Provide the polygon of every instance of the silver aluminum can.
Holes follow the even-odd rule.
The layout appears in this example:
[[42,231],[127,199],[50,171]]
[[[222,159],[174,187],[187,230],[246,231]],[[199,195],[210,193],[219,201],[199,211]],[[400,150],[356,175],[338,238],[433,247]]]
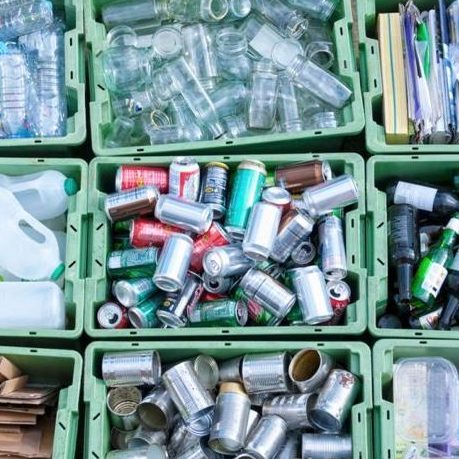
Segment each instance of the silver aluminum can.
[[151,278],[140,278],[138,279],[132,279],[120,280],[114,284],[113,290],[113,294],[122,305],[126,307],[132,307],[139,304],[154,294],[158,290]]
[[314,220],[307,214],[296,210],[292,210],[284,216],[280,224],[279,230],[274,242],[273,248],[269,257],[279,263],[285,263],[293,251],[300,243],[309,237],[314,227]]
[[157,445],[162,446],[166,445],[167,440],[167,436],[165,431],[161,430],[155,430],[147,428],[143,425],[139,425],[133,433],[128,440],[128,448],[130,449],[143,447],[147,447],[151,445]]
[[290,192],[284,188],[276,186],[272,186],[274,187],[265,188],[262,194],[262,200],[266,202],[280,207],[283,212],[287,211],[290,207],[292,199]]
[[203,281],[204,289],[208,292],[213,293],[224,294],[229,292],[234,283],[233,278],[217,277],[212,277],[205,273],[204,272],[203,276]]
[[180,454],[188,449],[197,442],[200,442],[200,437],[195,436],[189,432],[184,421],[179,415],[178,419],[172,432],[168,444],[168,450],[170,455],[174,457]]
[[289,430],[302,429],[312,429],[313,427],[309,420],[308,413],[312,405],[317,397],[316,394],[292,394],[290,395],[280,395],[268,400],[263,404],[262,413],[263,416],[270,415],[277,415],[283,418],[286,423]]
[[230,277],[242,275],[251,267],[252,263],[250,259],[246,257],[240,244],[233,244],[225,246],[212,248],[206,252],[203,258],[203,267],[206,274],[212,277]]
[[296,292],[299,306],[301,311],[304,323],[311,325],[315,325],[329,321],[333,316],[333,309],[327,292],[325,280],[323,274],[317,266],[313,266],[297,268],[287,271],[292,283],[293,289]]
[[248,298],[253,300],[276,317],[282,319],[286,316],[293,306],[297,296],[279,282],[263,272],[252,268],[245,274],[240,283],[240,286]]
[[303,202],[308,213],[314,218],[327,213],[336,208],[342,208],[357,202],[359,197],[359,191],[355,180],[350,174],[345,174],[338,177],[312,187],[306,189],[302,195]]
[[292,251],[291,255],[291,259],[294,264],[298,266],[305,266],[312,262],[316,255],[316,249],[314,245],[310,240],[305,240],[307,241],[302,242]]
[[242,382],[241,370],[242,362],[243,357],[237,357],[227,360],[223,361],[219,363],[219,377],[221,382]]
[[131,449],[127,450],[121,450],[112,451],[108,452],[104,459],[148,459],[152,458],[159,459],[168,459],[167,453],[162,446],[155,445],[150,445],[152,446]]
[[302,459],[331,459],[353,459],[352,443],[352,439],[350,435],[315,434],[311,433],[306,433],[302,435]]
[[253,354],[248,354],[244,356],[242,364],[242,376],[244,386],[248,394],[261,393],[285,393],[290,391],[290,381],[288,375],[288,368],[290,360],[290,356],[285,352],[269,352],[271,353]]
[[175,455],[174,459],[219,459],[222,457],[213,451],[205,445],[205,442],[201,440],[197,442],[191,443],[189,446],[176,456]]
[[169,236],[161,252],[153,279],[157,287],[168,292],[174,292],[182,289],[185,283],[187,273],[191,260],[193,245],[193,240],[188,235],[177,233]]
[[247,432],[247,427],[251,405],[248,397],[240,383],[223,383],[220,387],[220,391],[216,403],[214,418],[209,439],[209,447],[218,453],[225,454],[233,454],[240,450],[245,444]]
[[301,393],[311,393],[315,392],[322,387],[330,372],[334,368],[335,364],[334,359],[328,354],[315,349],[303,349],[296,353],[291,360],[289,367],[289,377]]
[[326,381],[319,394],[315,404],[310,411],[310,420],[316,427],[324,431],[332,433],[340,433],[360,389],[360,381],[355,375],[348,371],[339,369],[333,369],[330,373]]
[[118,450],[124,450],[128,448],[128,441],[135,431],[125,431],[120,429],[116,427],[112,427],[110,433],[110,443],[113,449]]
[[148,394],[139,404],[137,410],[137,414],[142,424],[150,429],[163,430],[167,430],[171,427],[176,411],[175,406],[169,394],[164,387],[160,386]]
[[128,387],[120,387],[112,388],[108,393],[106,402],[109,413],[111,424],[121,430],[128,431],[136,429],[139,424],[139,420],[136,411],[142,397],[141,391],[137,387],[132,386]]
[[160,381],[161,373],[161,364],[160,357],[157,351],[134,351],[130,352],[123,352],[105,353],[102,360],[102,376],[105,383],[108,387],[125,386],[157,385]]
[[275,205],[264,202],[258,202],[253,207],[250,214],[242,245],[244,254],[249,258],[258,261],[264,260],[268,259],[273,247],[275,238],[276,238],[282,214],[282,210]]
[[198,436],[204,436],[209,433],[211,425],[215,402],[200,381],[198,376],[195,371],[193,365],[190,361],[185,361],[175,366],[163,374],[162,379],[164,384],[179,412],[187,425],[188,429],[194,434]]
[[[249,413],[249,415],[247,425],[246,438],[248,438],[251,433],[258,423],[261,417],[261,416],[256,410],[252,409],[251,409]],[[248,399],[252,402],[252,397]]]
[[287,436],[287,440],[281,450],[276,457],[276,459],[297,459],[300,445],[300,434],[297,432],[289,432]]
[[342,219],[334,215],[327,215],[320,220],[318,229],[319,235],[319,251],[321,263],[321,269],[324,275],[327,280],[343,280],[347,275],[347,263],[344,238],[343,225]]
[[162,222],[168,224],[199,234],[202,234],[208,231],[213,221],[213,213],[211,208],[204,204],[184,200],[171,195],[161,195],[158,200],[155,209],[155,217]]

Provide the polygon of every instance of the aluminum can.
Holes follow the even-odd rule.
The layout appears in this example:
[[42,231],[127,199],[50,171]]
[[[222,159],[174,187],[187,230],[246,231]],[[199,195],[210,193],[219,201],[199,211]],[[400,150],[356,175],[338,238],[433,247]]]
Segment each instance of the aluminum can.
[[107,387],[129,386],[156,385],[159,383],[161,374],[161,363],[159,354],[155,351],[134,351],[130,352],[123,352],[105,353],[102,360],[102,377]]
[[168,168],[163,167],[143,166],[136,166],[122,165],[117,169],[115,183],[116,191],[129,190],[129,189],[138,188],[146,186],[155,186],[162,195],[168,192],[169,184],[169,175]]
[[131,219],[128,219],[130,220],[123,220],[115,222],[112,225],[112,230],[114,234],[123,235],[129,234],[132,223],[135,220]]
[[194,309],[201,296],[204,289],[202,280],[195,274],[190,271],[187,275],[183,289],[179,292],[167,295],[157,312],[158,319],[164,324],[173,328],[185,327],[187,321],[186,312],[188,308]]
[[157,287],[167,292],[175,292],[183,288],[186,279],[186,275],[189,267],[193,248],[193,241],[188,235],[182,234],[173,234],[168,239],[161,252],[153,279]]
[[285,319],[289,324],[290,325],[304,325],[303,318],[300,307],[299,308],[298,302],[296,302],[290,311],[285,318]]
[[242,357],[236,357],[219,363],[219,376],[221,382],[242,382],[241,370],[242,362]]
[[225,228],[232,237],[242,241],[250,213],[254,204],[260,200],[266,177],[266,170],[265,166],[262,162],[254,160],[244,160],[239,165],[235,174],[229,202],[225,220]]
[[248,222],[242,245],[244,254],[249,258],[258,261],[263,260],[267,260],[273,248],[278,231],[282,213],[280,208],[274,205],[264,202],[257,202],[253,207]]
[[139,424],[139,420],[136,411],[142,397],[141,392],[137,387],[117,387],[112,389],[108,392],[107,399],[107,406],[111,422],[111,424],[121,430],[128,431],[136,429]]
[[327,215],[320,220],[318,229],[319,235],[319,251],[321,263],[321,269],[324,275],[327,280],[343,280],[347,275],[347,264],[344,237],[342,219],[333,215]]
[[112,249],[116,251],[119,250],[124,250],[133,248],[130,242],[129,236],[125,235],[117,234],[113,234],[112,239]]
[[299,433],[295,432],[288,432],[286,442],[276,457],[276,459],[298,459],[298,454],[300,443],[300,437]]
[[252,263],[245,255],[240,244],[232,244],[221,247],[212,248],[205,253],[203,260],[203,267],[205,272],[212,277],[232,277],[242,275],[251,267]]
[[200,195],[200,202],[209,206],[213,212],[213,218],[218,220],[223,217],[226,211],[227,189],[229,168],[226,164],[219,162],[210,162],[204,166],[203,175],[201,182]]
[[173,422],[176,412],[175,406],[169,394],[164,387],[161,386],[155,389],[142,399],[137,408],[137,414],[141,423],[149,429],[164,430],[168,430],[173,424]]
[[130,249],[110,252],[107,257],[107,271],[111,278],[116,279],[126,279],[151,277],[155,273],[158,253],[159,253],[158,249],[154,247],[142,249]]
[[[153,445],[160,447],[165,445],[167,441],[166,431],[149,429],[149,428],[141,424],[137,428],[129,438],[127,442],[129,450],[130,449],[146,447]],[[159,452],[163,452],[160,449]]]
[[152,298],[148,299],[136,306],[129,308],[128,315],[130,322],[134,328],[141,329],[152,328],[156,328],[160,327],[161,323],[157,317],[157,312],[159,308],[163,302],[163,295],[160,294]]
[[288,371],[290,379],[301,393],[313,393],[320,389],[326,380],[330,372],[335,366],[334,359],[328,354],[315,349],[303,349],[296,353],[291,360]]
[[111,222],[133,218],[145,215],[152,214],[155,208],[159,195],[158,188],[151,186],[113,193],[106,196],[104,206],[105,213]]
[[228,235],[221,225],[214,221],[207,232],[199,236],[195,239],[190,267],[194,272],[201,273],[203,270],[203,259],[206,253],[211,249],[217,247],[225,246],[229,244],[230,240]]
[[284,269],[278,263],[271,260],[266,260],[264,261],[260,261],[256,263],[254,267],[259,270],[267,274],[271,277],[277,280],[282,277],[284,273]]
[[314,228],[314,220],[305,213],[295,210],[290,210],[283,218],[280,224],[279,230],[274,242],[270,257],[278,263],[285,263],[296,247],[302,242],[309,237]]
[[286,352],[269,352],[271,353],[253,354],[248,354],[243,357],[242,365],[241,369],[243,382],[245,388],[248,394],[265,393],[284,393],[289,392],[291,384],[288,375],[288,369],[290,358]]
[[350,435],[317,434],[309,433],[304,433],[302,436],[302,459],[308,459],[312,458],[317,459],[353,459],[352,439]]
[[267,203],[274,205],[280,208],[283,215],[291,209],[292,196],[287,189],[280,187],[268,187],[270,188],[265,188],[262,194],[262,200]]
[[339,324],[342,318],[345,313],[347,307],[350,303],[351,294],[351,290],[348,284],[341,280],[333,280],[328,282],[327,283],[326,288],[334,312],[334,316],[329,323],[331,325],[335,325]]
[[302,195],[303,202],[308,213],[314,218],[329,213],[332,209],[345,207],[357,202],[359,197],[359,192],[356,181],[351,175],[346,174],[312,187],[306,189]]
[[279,319],[283,319],[294,305],[296,297],[293,293],[273,278],[263,272],[252,268],[244,276],[241,281],[240,286],[243,290],[245,295],[259,304],[268,311]]
[[185,157],[181,156],[174,159],[170,165],[169,170],[169,191],[170,195],[176,196],[191,201],[196,201],[198,197],[200,180],[200,169],[196,160],[191,157]]
[[355,375],[348,371],[339,369],[335,369],[330,372],[324,385],[320,391],[316,401],[310,412],[310,421],[318,428],[324,431],[332,433],[340,433],[349,414],[360,389],[360,381]]
[[204,204],[189,201],[170,195],[161,195],[158,200],[155,209],[155,217],[162,222],[168,224],[179,227],[186,231],[190,231],[198,234],[202,234],[208,231],[212,223],[212,210]]
[[305,188],[320,184],[332,178],[332,172],[328,161],[313,160],[311,161],[278,167],[275,172],[275,181],[276,185],[285,189],[292,193],[301,193]]
[[194,309],[189,312],[188,317],[188,321],[192,327],[232,327],[245,326],[248,318],[248,313],[245,304],[241,301],[235,301],[227,299],[220,300],[204,303],[198,303]]
[[249,320],[256,326],[276,326],[280,324],[282,320],[275,316],[265,309],[263,307],[253,300],[247,300],[247,304],[248,316]]
[[314,245],[310,240],[305,240],[307,241],[302,242],[295,248],[293,250],[291,254],[291,259],[294,264],[298,266],[305,266],[312,262],[316,256],[316,249]]
[[130,323],[127,314],[127,308],[124,307],[112,302],[108,302],[99,307],[97,314],[97,321],[100,328],[107,329],[119,329],[128,328]]
[[156,220],[144,218],[140,218],[132,220],[129,232],[130,243],[132,247],[139,248],[149,247],[153,246],[158,247],[162,247],[169,236],[174,233],[181,233],[185,231],[180,228],[166,224]]
[[153,295],[157,290],[157,289],[151,278],[141,278],[137,279],[118,280],[115,285],[113,291],[116,298],[123,306],[130,307],[138,305]]
[[232,287],[234,283],[233,278],[215,277],[211,277],[205,272],[202,277],[203,278],[204,286],[205,291],[212,293],[225,294],[229,292]]
[[327,291],[323,274],[316,265],[312,266],[297,268],[287,271],[297,296],[298,301],[303,317],[304,324],[315,325],[329,321],[333,316],[333,311]]
[[209,440],[209,447],[218,453],[225,454],[233,454],[240,450],[245,444],[247,432],[247,427],[251,405],[248,397],[240,383],[221,383],[219,394],[217,398],[215,412]]

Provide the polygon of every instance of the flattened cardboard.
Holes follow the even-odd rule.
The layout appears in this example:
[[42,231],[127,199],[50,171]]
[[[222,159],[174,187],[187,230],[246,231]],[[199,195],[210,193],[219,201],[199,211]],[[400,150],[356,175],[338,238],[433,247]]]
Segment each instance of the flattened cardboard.
[[11,412],[4,413],[0,412],[0,424],[4,424],[8,425],[12,424],[21,425],[37,425],[37,416],[33,414],[21,413],[9,413]]
[[4,356],[0,356],[0,382],[16,378],[22,375],[22,371],[18,368],[9,360],[5,357]]
[[28,379],[28,375],[23,375],[25,376],[20,376],[16,378],[5,381],[0,384],[0,395],[7,395],[15,392],[22,389],[26,386]]

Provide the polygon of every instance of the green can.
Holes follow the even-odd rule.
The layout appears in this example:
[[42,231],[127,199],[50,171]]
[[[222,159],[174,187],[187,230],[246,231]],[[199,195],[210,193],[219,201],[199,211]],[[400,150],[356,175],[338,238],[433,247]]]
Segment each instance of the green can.
[[117,251],[120,250],[124,250],[132,248],[130,241],[129,235],[117,234],[113,235],[112,244],[113,249]]
[[276,317],[256,302],[252,300],[247,300],[247,304],[248,316],[250,322],[255,326],[278,326],[282,320]]
[[125,235],[125,234],[129,235],[131,226],[133,220],[131,219],[127,219],[129,220],[117,221],[112,224],[112,229],[115,234],[121,234]]
[[296,302],[285,318],[287,322],[291,325],[305,325],[303,318],[298,302]]
[[143,278],[152,277],[155,272],[157,262],[157,258],[159,253],[159,249],[155,247],[148,247],[150,248],[135,249],[131,249],[115,251],[109,253],[107,259],[107,273],[114,279],[122,279]]
[[244,160],[239,165],[236,172],[231,189],[230,198],[225,220],[225,229],[234,239],[242,239],[245,231],[249,216],[253,206],[256,202],[260,201],[267,174],[265,166],[262,162],[254,160]]
[[232,327],[245,326],[248,319],[248,313],[246,305],[243,301],[237,301],[226,299],[200,303],[188,314],[188,319],[192,327],[220,327],[225,326]]
[[262,260],[264,261],[260,261],[255,264],[255,268],[269,275],[275,279],[277,280],[284,274],[284,270],[282,268],[279,264],[273,261],[269,260]]
[[147,300],[135,307],[131,307],[128,311],[128,316],[131,323],[133,327],[138,329],[149,328],[157,328],[161,326],[161,322],[159,320],[156,315],[158,308],[162,305],[163,299],[163,295],[158,295],[154,297]]

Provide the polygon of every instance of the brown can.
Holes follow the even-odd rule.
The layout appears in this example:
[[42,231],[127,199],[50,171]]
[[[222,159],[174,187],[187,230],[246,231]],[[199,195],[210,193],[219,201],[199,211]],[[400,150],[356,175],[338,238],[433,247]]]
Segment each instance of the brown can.
[[314,161],[304,162],[286,166],[278,167],[275,172],[275,179],[276,185],[284,188],[293,193],[298,193],[311,186],[317,185],[332,178],[332,172],[328,161],[312,160]]

